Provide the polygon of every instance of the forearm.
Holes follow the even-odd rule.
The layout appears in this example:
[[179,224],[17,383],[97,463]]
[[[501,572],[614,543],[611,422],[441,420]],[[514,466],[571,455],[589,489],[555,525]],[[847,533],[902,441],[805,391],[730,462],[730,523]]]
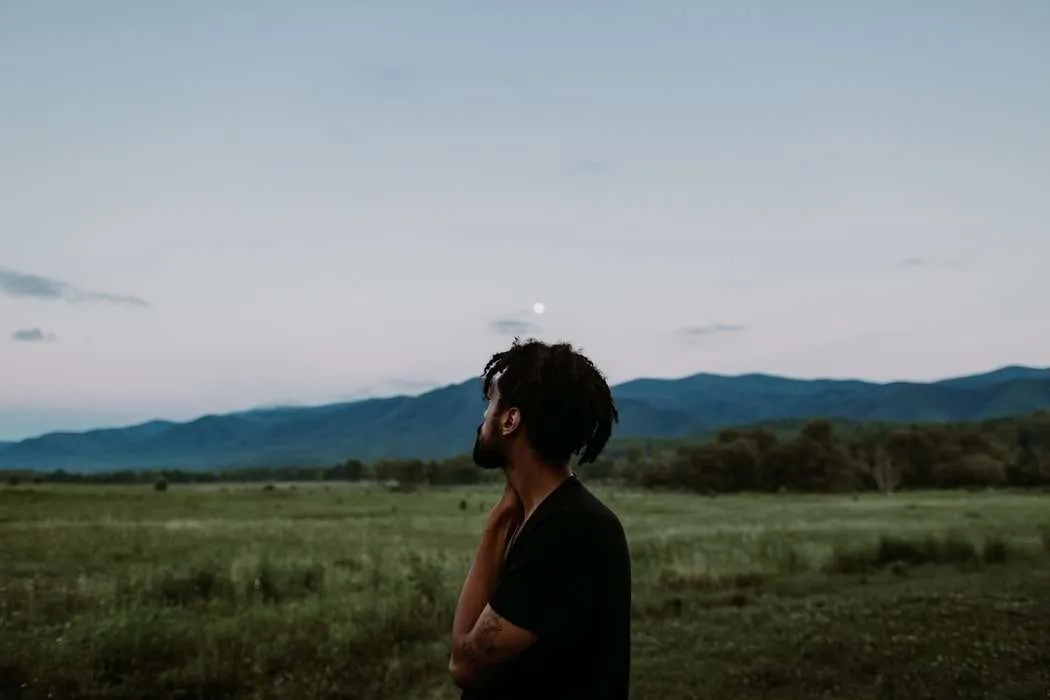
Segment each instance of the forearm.
[[454,658],[461,642],[470,633],[491,597],[497,579],[501,569],[506,548],[506,528],[487,526],[484,530],[472,564],[462,587],[453,620],[452,641]]

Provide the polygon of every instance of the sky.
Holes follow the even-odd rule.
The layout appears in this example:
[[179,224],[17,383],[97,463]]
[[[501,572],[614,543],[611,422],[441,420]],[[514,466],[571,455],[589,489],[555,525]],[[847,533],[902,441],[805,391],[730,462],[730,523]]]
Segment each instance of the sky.
[[519,333],[577,344],[616,382],[642,376],[761,372],[792,376],[927,380],[1018,364],[1050,366],[1050,128],[1050,2],[786,3],[771,0],[487,3],[446,0],[366,2],[4,0],[0,10],[0,440],[162,417],[176,419],[271,404],[308,404],[422,390],[476,376],[487,358]]

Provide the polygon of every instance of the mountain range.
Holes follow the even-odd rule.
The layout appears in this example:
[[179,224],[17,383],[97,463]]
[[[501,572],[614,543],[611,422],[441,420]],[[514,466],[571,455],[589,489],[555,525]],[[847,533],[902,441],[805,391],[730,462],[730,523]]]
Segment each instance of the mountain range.
[[[135,426],[78,432],[57,432],[13,443],[0,443],[0,468],[92,472],[122,469],[219,469],[241,466],[282,465],[328,465],[353,457],[364,460],[384,458],[441,458],[468,452],[485,406],[475,379],[417,395],[371,399],[313,407],[280,407],[204,416],[188,422],[152,421]],[[677,379],[636,379],[612,387],[622,416],[615,437],[684,437],[726,426],[815,417],[900,422],[972,421],[1050,408],[1050,369],[1012,366],[985,373],[931,382],[873,382],[857,380],[806,380],[761,374],[733,375],[699,374]]]

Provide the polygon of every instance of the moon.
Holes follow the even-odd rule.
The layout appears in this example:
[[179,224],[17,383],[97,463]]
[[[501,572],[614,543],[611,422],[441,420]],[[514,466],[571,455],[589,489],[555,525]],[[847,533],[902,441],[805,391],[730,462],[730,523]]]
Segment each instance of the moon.
[[534,313],[538,315],[543,314],[545,310],[545,305],[541,302],[534,303],[532,308]]

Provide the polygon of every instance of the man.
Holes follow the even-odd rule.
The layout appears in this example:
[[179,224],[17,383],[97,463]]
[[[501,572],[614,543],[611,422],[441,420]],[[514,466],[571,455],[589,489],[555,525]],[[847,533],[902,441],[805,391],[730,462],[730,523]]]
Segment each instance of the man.
[[624,700],[629,696],[631,573],[626,537],[618,518],[581,483],[568,464],[572,455],[579,455],[578,465],[594,462],[608,441],[618,416],[608,383],[591,362],[568,345],[515,340],[510,350],[494,355],[484,369],[482,385],[488,404],[474,444],[474,461],[480,468],[504,470],[507,488],[487,518],[476,554],[463,586],[453,621],[450,673],[465,700],[559,699]]

